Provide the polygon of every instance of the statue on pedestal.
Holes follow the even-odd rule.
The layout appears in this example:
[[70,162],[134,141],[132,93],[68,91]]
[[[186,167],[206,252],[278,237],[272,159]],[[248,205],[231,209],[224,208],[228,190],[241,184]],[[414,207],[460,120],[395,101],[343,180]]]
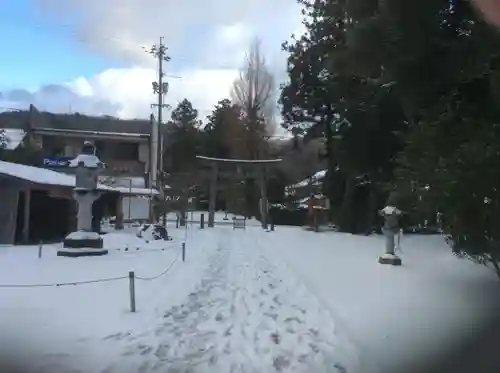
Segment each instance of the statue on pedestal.
[[86,141],[83,146],[80,154],[69,162],[69,167],[75,169],[75,186],[73,190],[73,197],[77,203],[78,207],[77,214],[77,231],[70,233],[64,240],[62,249],[58,250],[57,255],[70,257],[89,256],[104,255],[109,252],[103,248],[103,241],[100,235],[96,232],[92,232],[92,204],[100,196],[100,192],[97,190],[98,178],[100,172],[105,166],[95,154],[95,148],[90,142]]

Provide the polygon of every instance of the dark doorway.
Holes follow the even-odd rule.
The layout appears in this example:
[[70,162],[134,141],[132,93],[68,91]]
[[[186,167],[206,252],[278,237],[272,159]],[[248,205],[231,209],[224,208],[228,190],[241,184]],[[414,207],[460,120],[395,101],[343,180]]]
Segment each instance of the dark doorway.
[[[69,216],[72,200],[53,198],[48,196],[47,192],[43,191],[32,191],[31,194],[29,243],[48,242],[56,242],[60,241],[69,233],[70,227],[70,221]],[[24,216],[25,193],[21,191],[19,199],[17,219],[15,242],[19,244],[22,240],[22,235]]]

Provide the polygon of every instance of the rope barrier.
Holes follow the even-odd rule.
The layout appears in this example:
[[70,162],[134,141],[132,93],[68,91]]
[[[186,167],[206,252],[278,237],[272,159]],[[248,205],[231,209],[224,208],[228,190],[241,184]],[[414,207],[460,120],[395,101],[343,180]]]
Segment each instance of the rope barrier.
[[[31,288],[52,287],[73,286],[89,284],[116,281],[126,279],[130,276],[121,276],[115,277],[91,280],[67,282],[53,283],[29,284],[0,284],[0,288]],[[151,281],[156,279],[166,274],[170,271],[181,255],[182,251],[179,251],[176,257],[166,269],[159,274],[151,277],[135,276],[136,279],[146,281]]]
[[82,281],[66,282],[56,283],[34,284],[0,284],[0,288],[29,288],[50,287],[73,286],[87,284],[104,282],[108,282],[120,280],[128,278],[128,276],[122,276],[118,277],[100,279]]
[[168,267],[158,275],[152,277],[148,277],[136,276],[134,277],[138,280],[147,281],[151,281],[156,279],[166,274],[171,270],[174,265],[178,260],[181,254],[181,251],[179,251],[176,257]]

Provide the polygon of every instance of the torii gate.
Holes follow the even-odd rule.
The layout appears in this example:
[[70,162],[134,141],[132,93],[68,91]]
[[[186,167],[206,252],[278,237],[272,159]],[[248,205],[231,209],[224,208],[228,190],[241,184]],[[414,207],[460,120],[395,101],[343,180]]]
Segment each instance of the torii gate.
[[209,206],[208,227],[214,227],[218,176],[219,168],[219,164],[232,164],[238,167],[250,168],[251,170],[256,172],[259,183],[261,198],[260,212],[261,212],[262,227],[267,230],[267,211],[268,213],[267,199],[266,180],[267,168],[271,165],[276,164],[282,161],[282,159],[252,160],[231,159],[217,158],[201,156],[195,157],[211,167],[210,177],[209,200]]

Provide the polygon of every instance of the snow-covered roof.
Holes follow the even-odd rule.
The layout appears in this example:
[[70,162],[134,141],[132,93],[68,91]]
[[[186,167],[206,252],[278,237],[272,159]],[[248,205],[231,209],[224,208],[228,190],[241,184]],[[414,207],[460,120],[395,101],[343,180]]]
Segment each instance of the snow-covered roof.
[[[98,177],[99,183],[104,185],[111,186],[116,190],[124,191],[123,194],[134,194],[133,191],[136,190],[142,190],[144,189],[149,190],[145,186],[145,181],[144,177],[139,177],[129,176],[131,177],[123,176],[116,177],[110,176],[101,175]],[[170,185],[163,185],[164,189],[171,189]],[[130,193],[130,189],[132,192]]]
[[[9,175],[9,176],[24,180],[37,184],[62,186],[69,187],[75,187],[75,176],[42,168],[2,161],[0,161],[0,174]],[[156,189],[140,188],[134,187],[130,188],[126,187],[115,187],[106,185],[99,183],[97,189],[103,191],[112,191],[124,194],[145,195],[156,195],[160,193]]]
[[[294,204],[301,206],[308,206],[307,204],[310,199],[311,199],[311,196],[309,196],[293,201]],[[321,194],[314,194],[313,197],[317,199],[320,199],[325,198],[325,195]]]
[[107,185],[112,185],[116,187],[128,187],[126,188],[132,187],[145,188],[145,178],[137,176],[115,176],[99,175],[98,179],[100,183]]
[[73,187],[75,186],[75,178],[74,176],[36,167],[2,161],[0,161],[0,174],[5,174],[20,179],[32,182],[32,183],[48,185],[55,185]]
[[[150,134],[146,133],[138,133],[118,132],[104,131],[82,130],[78,129],[58,128],[52,128],[38,127],[33,130],[39,132],[47,132],[60,133],[80,135],[93,136],[110,136],[128,138],[137,138],[150,137]],[[97,119],[99,117],[94,117]]]
[[280,162],[283,160],[281,159],[270,159],[248,160],[240,159],[228,159],[209,157],[201,156],[197,156],[195,157],[201,160],[220,162],[229,163],[275,163]]
[[159,194],[158,190],[157,190],[153,188],[140,188],[134,187],[130,188],[126,187],[110,186],[106,186],[102,185],[102,186],[106,188],[102,188],[99,184],[98,189],[102,190],[106,190],[118,192],[122,194],[139,195],[157,195]]
[[286,187],[286,189],[290,189],[306,187],[307,186],[311,183],[313,185],[318,185],[321,179],[322,180],[326,176],[327,170],[320,170],[313,175],[309,178],[307,178],[295,184]]

